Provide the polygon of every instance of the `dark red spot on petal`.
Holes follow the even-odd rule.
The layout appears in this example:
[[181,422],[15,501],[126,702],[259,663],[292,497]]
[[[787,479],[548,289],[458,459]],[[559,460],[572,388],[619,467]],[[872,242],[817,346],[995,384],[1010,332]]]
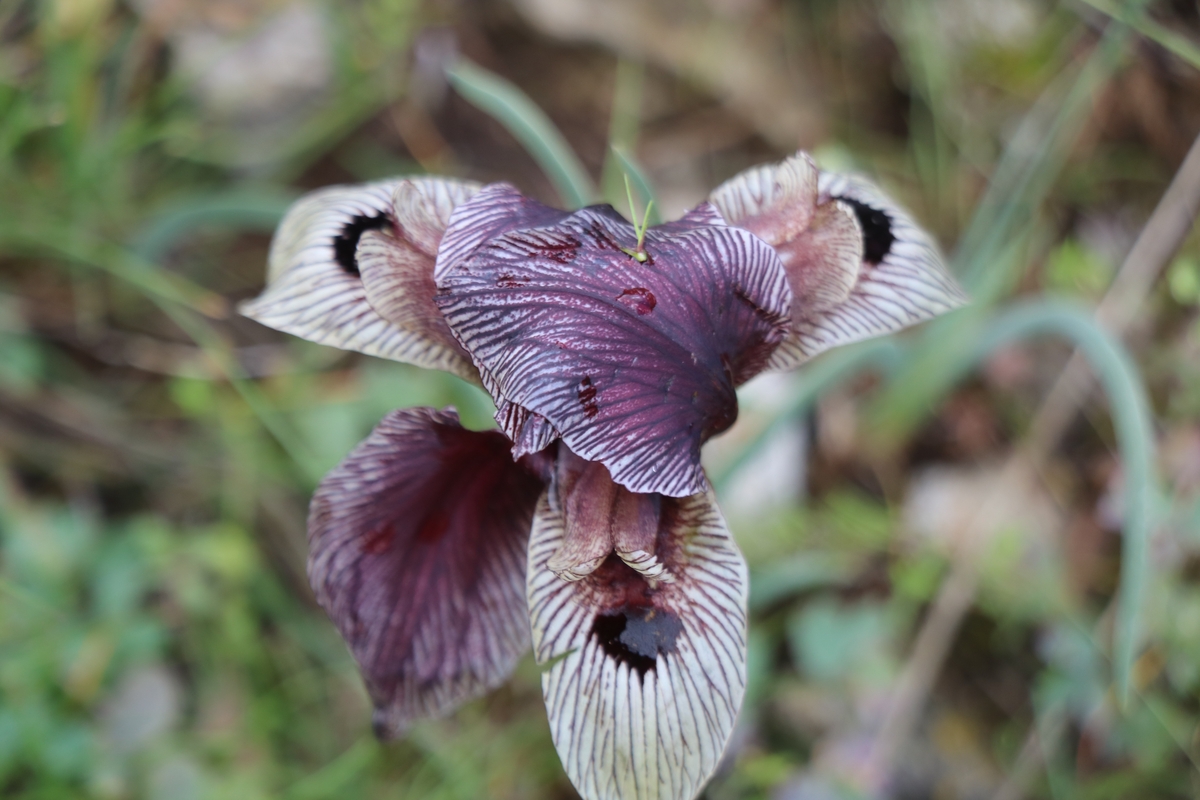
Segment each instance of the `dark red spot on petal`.
[[360,544],[360,552],[372,555],[380,555],[386,552],[391,546],[395,538],[395,529],[391,524],[383,523],[377,528],[369,532],[362,540]]
[[657,304],[654,294],[648,289],[641,287],[634,287],[623,290],[616,298],[628,307],[636,311],[639,316],[643,316],[652,312]]
[[577,395],[580,403],[583,408],[585,416],[589,418],[595,417],[598,413],[598,405],[596,401],[597,391],[590,376],[586,376],[581,380]]

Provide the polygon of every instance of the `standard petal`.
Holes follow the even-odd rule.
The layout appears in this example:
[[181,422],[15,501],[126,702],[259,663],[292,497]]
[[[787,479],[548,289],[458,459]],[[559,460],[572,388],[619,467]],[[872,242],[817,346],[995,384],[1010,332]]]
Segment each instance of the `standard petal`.
[[730,222],[751,231],[777,249],[796,299],[792,307],[792,330],[786,341],[771,355],[771,369],[790,369],[829,348],[896,331],[962,305],[966,298],[946,270],[933,239],[876,187],[859,178],[818,171],[808,154],[800,152],[780,163],[760,166],[739,174],[715,190],[710,199]]
[[863,239],[862,265],[854,288],[843,302],[808,317],[794,326],[792,337],[773,354],[770,366],[774,369],[789,369],[832,347],[891,333],[956,309],[967,302],[968,297],[949,274],[936,244],[930,235],[874,185],[860,177],[821,172],[819,185],[822,202],[836,201],[849,207],[857,218]]
[[790,338],[794,338],[807,320],[846,301],[859,281],[863,252],[863,235],[856,216],[850,205],[833,200],[813,209],[809,229],[795,237],[789,244],[777,248],[796,297],[793,307],[793,331]]
[[536,659],[547,667],[541,678],[553,739],[568,777],[586,800],[688,800],[698,794],[718,764],[736,720],[745,688],[747,568],[710,493],[661,501],[656,550],[675,580],[650,582],[612,554],[591,574],[571,583],[558,578],[547,564],[566,538],[564,514],[552,489],[538,503],[529,550],[528,595]]
[[383,735],[398,735],[414,719],[438,716],[504,681],[529,643],[524,574],[531,515],[544,480],[511,459],[508,440],[500,433],[463,430],[453,410],[410,409],[393,412],[323,481],[314,495],[309,516],[309,577],[318,601],[339,629],[359,665],[375,707],[375,728]]
[[[424,284],[431,284],[435,251],[422,252],[432,241],[429,219],[448,219],[454,205],[474,194],[478,185],[444,178],[420,177],[349,186],[328,187],[303,197],[288,210],[272,242],[266,288],[259,297],[243,304],[240,312],[269,327],[327,345],[432,368],[446,369],[471,379],[474,368],[447,330],[427,323],[438,315]],[[383,257],[382,243],[396,242],[424,256],[423,273],[412,284],[392,282],[387,291],[423,298],[429,306],[414,316],[411,312],[391,320],[369,302],[363,282],[359,249],[364,238],[373,242],[372,256]],[[421,215],[409,207],[396,208],[396,190],[405,185],[425,200],[416,211],[434,210]],[[416,231],[415,240],[405,239],[405,229]],[[415,302],[400,300],[410,312]],[[406,257],[393,251],[388,260]]]
[[566,217],[570,213],[549,207],[523,195],[509,183],[488,184],[469,201],[456,208],[450,219],[438,253],[434,276],[440,281],[443,275],[463,261],[483,244],[507,231],[552,225]]
[[[616,481],[632,491],[687,496],[708,487],[698,461],[701,443],[736,420],[735,386],[761,369],[787,331],[791,294],[776,253],[756,236],[725,224],[707,205],[682,221],[648,231],[644,247],[650,258],[643,264],[626,253],[637,244],[632,227],[608,207],[594,207],[573,213],[555,224],[509,231],[488,240],[439,276],[437,301],[456,335],[472,356],[493,396],[546,418],[574,453],[607,465]],[[445,239],[449,240],[458,223],[458,211]]]

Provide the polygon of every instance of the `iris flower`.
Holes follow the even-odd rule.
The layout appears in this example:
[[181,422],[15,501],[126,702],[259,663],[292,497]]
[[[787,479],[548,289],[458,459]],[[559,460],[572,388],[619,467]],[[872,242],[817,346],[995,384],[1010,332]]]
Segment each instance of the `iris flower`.
[[713,773],[736,722],[746,682],[748,574],[700,464],[701,445],[737,419],[736,388],[762,371],[791,369],[832,346],[887,333],[950,310],[963,300],[929,236],[875,187],[861,179],[820,171],[805,153],[753,169],[728,181],[680,219],[640,232],[608,205],[563,212],[525,197],[512,187],[426,176],[322,189],[302,198],[287,212],[271,247],[267,287],[243,312],[267,326],[324,344],[450,372],[483,387],[495,401],[498,431],[467,431],[452,408],[395,410],[320,483],[310,507],[308,571],[312,587],[362,670],[380,736],[397,736],[416,720],[438,716],[504,682],[531,644],[538,664],[553,740],[569,778],[585,798],[693,798]]

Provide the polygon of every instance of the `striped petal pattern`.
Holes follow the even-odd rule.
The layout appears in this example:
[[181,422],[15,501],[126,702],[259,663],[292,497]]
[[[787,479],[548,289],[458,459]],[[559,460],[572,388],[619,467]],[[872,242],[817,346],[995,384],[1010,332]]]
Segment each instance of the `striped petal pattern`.
[[807,154],[799,153],[780,164],[755,167],[730,180],[713,192],[711,199],[730,222],[749,229],[777,248],[797,299],[793,307],[791,335],[772,355],[770,369],[791,369],[830,348],[897,331],[963,305],[967,298],[947,272],[934,240],[872,183],[857,177],[818,171]]
[[[650,260],[639,262],[625,252],[638,244],[632,227],[607,206],[578,210],[554,224],[511,230],[491,238],[445,270],[439,262],[437,304],[470,354],[507,420],[515,417],[504,401],[545,418],[574,453],[607,466],[616,482],[635,492],[687,496],[708,488],[698,458],[701,443],[736,420],[736,385],[760,370],[787,332],[791,293],[776,253],[756,236],[724,224],[709,206],[661,229],[651,228],[644,244]],[[476,216],[472,209],[486,200],[485,190],[457,210],[445,242],[458,238],[457,225]]]
[[[270,252],[267,285],[261,296],[242,305],[240,312],[262,324],[322,344],[451,372],[477,381],[473,365],[457,343],[432,302],[434,261],[440,235],[454,208],[478,191],[478,184],[442,178],[418,177],[350,186],[329,187],[306,195],[289,209],[275,235]],[[368,274],[378,283],[374,288],[363,285]]]
[[501,182],[487,185],[473,198],[474,202],[466,203],[456,209],[449,221],[446,234],[441,242],[436,261],[435,276],[439,281],[449,271],[460,264],[480,247],[492,239],[510,230],[527,229],[552,225],[569,216],[569,212],[549,207],[523,195],[511,184]]
[[538,503],[529,549],[528,593],[535,657],[547,667],[541,678],[553,739],[569,778],[585,800],[689,800],[697,795],[715,770],[735,724],[745,688],[747,568],[710,493],[678,499],[662,498],[656,551],[674,580],[649,581],[613,554],[590,574],[569,583],[556,575],[547,564],[567,537],[564,510],[553,488]]
[[308,574],[317,599],[338,628],[359,665],[375,707],[375,728],[382,737],[399,734],[415,719],[437,716],[503,682],[530,644],[524,580],[530,522],[544,480],[510,459],[508,440],[499,433],[464,430],[453,410],[410,409],[392,412],[319,486],[310,505]]

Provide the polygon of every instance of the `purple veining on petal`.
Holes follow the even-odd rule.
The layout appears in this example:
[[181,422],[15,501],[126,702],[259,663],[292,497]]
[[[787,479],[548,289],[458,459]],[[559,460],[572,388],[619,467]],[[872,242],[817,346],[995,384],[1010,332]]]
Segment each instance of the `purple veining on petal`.
[[[608,465],[616,481],[635,491],[654,491],[676,496],[697,493],[707,485],[698,464],[702,440],[728,427],[737,417],[735,386],[759,372],[787,331],[791,293],[775,250],[748,232],[727,226],[707,203],[680,221],[648,230],[645,241],[646,261],[641,263],[626,253],[638,244],[633,228],[609,207],[591,207],[546,224],[540,211],[535,225],[495,235],[443,271],[439,254],[438,303],[456,336],[471,354],[494,397],[545,417],[576,453]],[[465,220],[496,217],[486,210],[471,211],[487,189],[460,208]],[[518,205],[511,195],[500,195],[507,204]],[[458,238],[452,223],[448,239]]]
[[[636,776],[654,797],[695,797],[719,762],[737,717],[746,681],[746,567],[710,493],[684,498],[633,497],[654,509],[647,532],[651,549],[664,567],[653,580],[614,553],[603,557],[591,570],[564,580],[554,568],[564,548],[582,559],[600,550],[588,547],[572,518],[570,491],[564,500],[560,480],[539,500],[529,547],[528,596],[535,657],[544,667],[542,686],[554,743],[570,779],[584,797],[614,796],[605,789]],[[627,526],[592,530],[595,538],[619,541]],[[590,525],[612,518],[584,509]],[[590,485],[588,496],[603,495]]]
[[524,583],[525,552],[532,511],[549,471],[544,463],[513,464],[507,439],[499,433],[463,430],[454,412],[410,408],[389,414],[368,438],[323,480],[313,498],[309,520],[309,576],[317,599],[343,635],[361,669],[376,710],[377,729],[386,736],[399,732],[414,719],[436,716],[504,681],[528,643]]
[[[549,207],[523,195],[507,182],[486,185],[471,200],[456,207],[440,244],[434,272],[439,277],[459,264],[485,243],[509,230],[534,228],[557,223],[569,213]],[[558,258],[567,257],[564,250],[559,252]]]

